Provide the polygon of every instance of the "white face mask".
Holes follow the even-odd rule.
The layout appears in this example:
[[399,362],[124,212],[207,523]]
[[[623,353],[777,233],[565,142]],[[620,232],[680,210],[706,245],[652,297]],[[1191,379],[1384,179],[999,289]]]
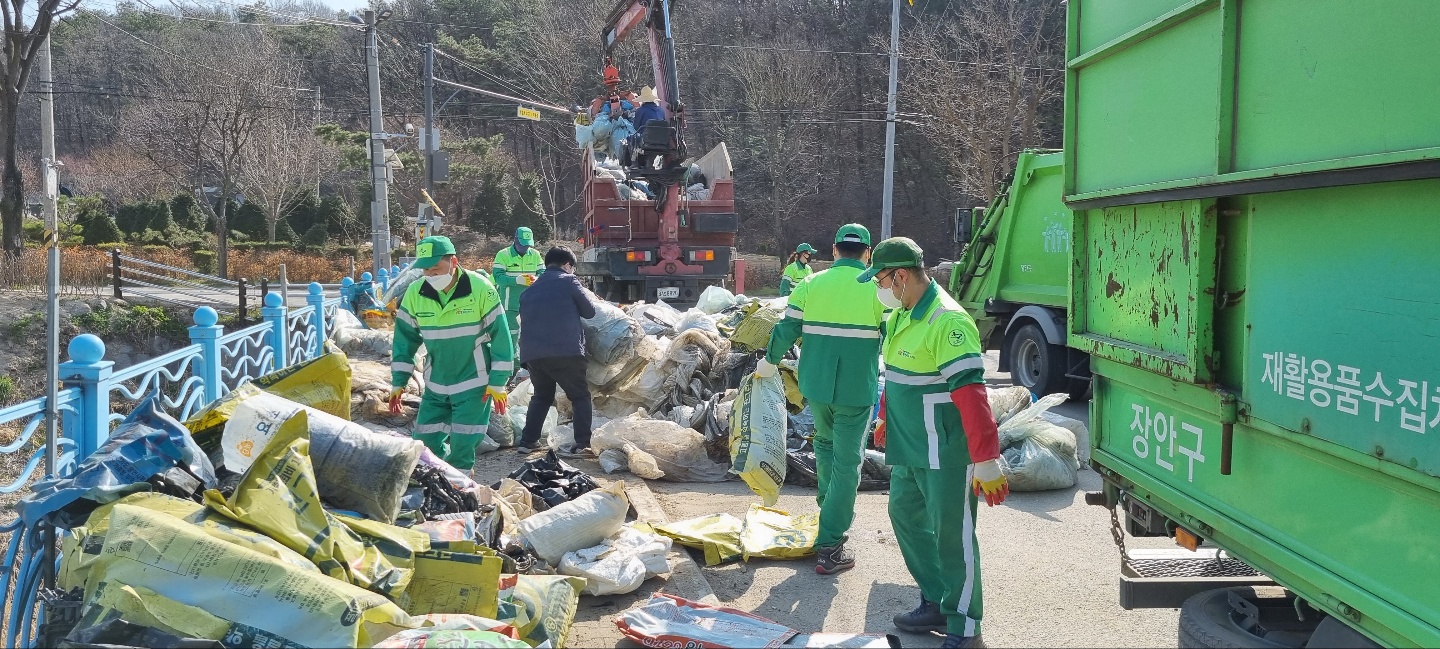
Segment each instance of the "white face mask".
[[904,302],[890,289],[882,287],[877,281],[876,287],[878,300],[887,308],[892,309],[902,308]]
[[451,273],[443,275],[429,276],[425,276],[425,281],[437,292],[441,292],[452,283],[454,276],[453,268]]

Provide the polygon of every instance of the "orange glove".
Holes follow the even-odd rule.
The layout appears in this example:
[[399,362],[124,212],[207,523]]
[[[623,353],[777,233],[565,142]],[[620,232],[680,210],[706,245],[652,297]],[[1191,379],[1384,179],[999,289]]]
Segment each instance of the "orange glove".
[[1002,503],[1009,494],[1008,482],[995,458],[974,464],[973,483],[973,488],[977,496],[984,497],[988,506],[994,506]]
[[398,415],[402,413],[402,397],[404,392],[404,388],[394,388],[390,394],[388,399],[389,413],[393,415]]
[[885,448],[886,434],[886,423],[885,419],[886,415],[886,401],[885,394],[882,392],[879,403],[879,407],[878,411],[879,415],[873,434],[873,442],[876,447],[881,448]]

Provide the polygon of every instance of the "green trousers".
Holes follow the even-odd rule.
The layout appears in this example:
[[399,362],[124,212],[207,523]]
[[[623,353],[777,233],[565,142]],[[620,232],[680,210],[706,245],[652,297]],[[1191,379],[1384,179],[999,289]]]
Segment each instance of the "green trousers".
[[853,522],[856,497],[861,477],[864,438],[872,408],[864,406],[856,407],[827,404],[811,401],[809,405],[814,417],[816,429],[813,440],[818,480],[817,503],[820,509],[819,530],[816,545],[822,547],[835,545],[841,541]]
[[889,502],[889,513],[898,544],[908,569],[920,588],[925,600],[938,603],[947,620],[948,633],[973,637],[981,633],[982,601],[980,561],[975,527],[977,498],[970,486],[972,469],[934,469],[894,466],[892,472]]
[[412,436],[421,441],[435,454],[457,469],[468,470],[474,466],[476,451],[486,434],[491,414],[491,405],[485,398],[484,387],[454,395],[441,395],[427,389],[422,398]]

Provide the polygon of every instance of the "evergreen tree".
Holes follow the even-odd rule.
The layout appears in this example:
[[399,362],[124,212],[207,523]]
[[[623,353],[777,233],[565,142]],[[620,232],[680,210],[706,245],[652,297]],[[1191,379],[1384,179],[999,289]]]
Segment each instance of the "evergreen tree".
[[509,193],[509,185],[507,177],[502,172],[485,172],[481,176],[469,215],[469,224],[472,230],[490,236],[497,236],[505,234],[510,230],[511,209]]
[[251,241],[265,241],[268,236],[268,226],[265,214],[260,205],[253,201],[248,201],[236,211],[228,215],[229,229],[234,232],[239,232]]
[[179,194],[170,200],[169,207],[171,218],[175,225],[182,230],[194,232],[205,230],[206,219],[194,197],[189,194]]
[[282,218],[277,222],[276,231],[276,243],[294,243],[300,238],[296,231],[292,226],[289,218]]
[[524,174],[520,176],[517,190],[519,199],[513,204],[509,225],[511,229],[526,226],[532,229],[537,244],[541,244],[550,240],[553,236],[549,221],[544,214],[541,198],[540,179],[534,174]]
[[151,215],[147,228],[148,229],[163,233],[167,233],[175,227],[170,206],[166,201],[158,200],[150,204]]
[[152,205],[147,202],[131,202],[120,205],[115,215],[113,223],[126,235],[133,235],[141,233],[150,227],[150,221],[153,215]]
[[122,242],[123,234],[112,217],[103,211],[88,218],[82,228],[83,236],[83,244],[88,245],[96,245],[104,243],[113,243]]
[[300,245],[302,249],[315,251],[322,250],[328,243],[328,232],[325,224],[321,223],[316,223],[310,228],[300,240]]

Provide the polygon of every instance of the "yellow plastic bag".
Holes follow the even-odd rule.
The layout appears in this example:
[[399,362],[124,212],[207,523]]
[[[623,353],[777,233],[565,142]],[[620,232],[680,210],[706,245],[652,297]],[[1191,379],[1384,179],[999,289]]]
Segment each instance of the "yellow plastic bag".
[[721,513],[653,527],[655,532],[668,537],[685,546],[703,550],[707,566],[713,566],[742,557],[740,538],[743,521],[728,514]]
[[783,308],[773,308],[762,302],[755,302],[744,309],[745,315],[736,327],[730,337],[732,344],[745,350],[762,350],[766,349],[772,330],[783,319]]
[[740,546],[746,562],[753,557],[762,557],[776,559],[790,559],[808,556],[814,553],[814,544],[819,528],[818,514],[805,514],[792,516],[787,512],[752,504],[746,514],[743,528],[740,534]]
[[429,550],[416,556],[416,572],[409,586],[396,602],[411,615],[436,614],[464,614],[494,619],[498,614],[499,583],[504,561],[487,548],[479,552],[459,552],[447,550]]
[[239,403],[260,390],[347,420],[351,420],[351,383],[352,373],[348,357],[331,343],[326,342],[327,353],[305,362],[258,377],[208,406],[184,423],[205,450],[212,453],[218,442],[221,431]]
[[99,558],[110,524],[110,515],[117,504],[131,505],[171,516],[196,526],[204,532],[217,539],[238,545],[279,560],[299,569],[318,573],[319,569],[303,556],[269,537],[208,510],[194,502],[152,492],[142,492],[127,496],[118,501],[102,505],[92,512],[85,526],[73,528],[62,542],[62,562],[56,582],[65,590],[84,585],[90,565]]
[[551,647],[564,647],[577,610],[579,597],[586,584],[586,579],[568,576],[505,575],[499,580],[500,598],[498,620],[514,626],[518,631],[521,639],[533,647],[548,642]]
[[417,557],[431,549],[431,540],[427,534],[413,529],[408,529],[372,520],[347,516],[336,516],[336,518],[358,536],[366,545],[374,547],[395,566],[416,566]]
[[780,376],[762,377],[751,374],[742,380],[730,419],[730,450],[732,468],[763,501],[766,506],[773,506],[778,500],[780,488],[785,479],[787,460],[785,441],[787,424],[786,403],[783,380]]
[[218,490],[207,490],[204,495],[206,506],[222,515],[263,532],[309,559],[327,575],[393,598],[403,592],[413,575],[413,566],[394,564],[372,545],[367,545],[337,518],[322,509],[309,456],[308,414],[301,410],[284,422],[243,476],[232,497],[227,501]]
[[[85,628],[116,618],[178,636],[211,640],[229,639],[236,625],[194,607],[183,605],[146,588],[111,582],[103,582],[96,585],[94,596],[86,601],[77,628]],[[234,644],[230,646],[263,646],[263,641],[271,638],[256,638],[252,635],[252,639],[262,641],[243,645]]]
[[[86,601],[95,601],[102,584],[146,589],[177,604],[182,610],[164,612],[168,619],[181,619],[199,609],[212,617],[195,616],[204,624],[213,624],[212,616],[235,623],[231,633],[238,630],[306,647],[367,647],[405,628],[415,628],[421,624],[384,597],[345,582],[299,569],[249,549],[211,537],[199,528],[166,514],[123,504],[115,506],[100,559],[92,565],[86,592]],[[229,646],[258,646],[264,643],[241,640]],[[188,628],[175,629],[190,633]]]

